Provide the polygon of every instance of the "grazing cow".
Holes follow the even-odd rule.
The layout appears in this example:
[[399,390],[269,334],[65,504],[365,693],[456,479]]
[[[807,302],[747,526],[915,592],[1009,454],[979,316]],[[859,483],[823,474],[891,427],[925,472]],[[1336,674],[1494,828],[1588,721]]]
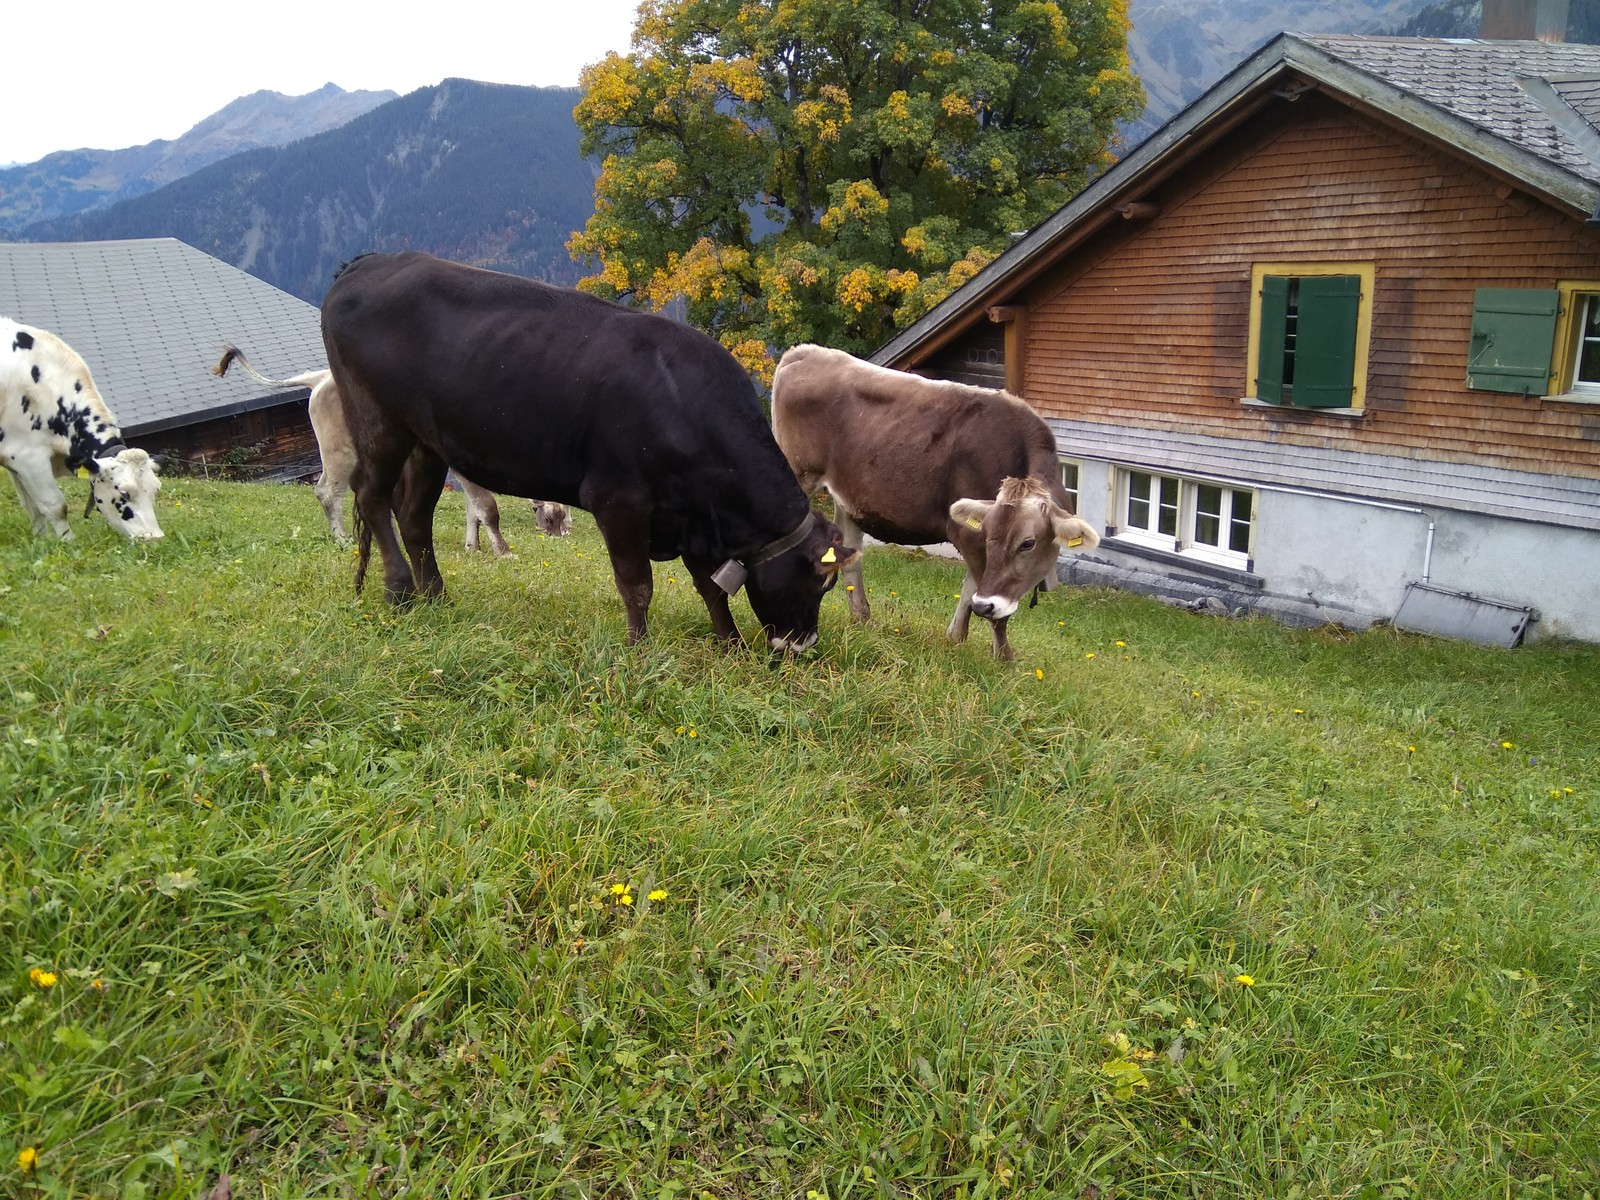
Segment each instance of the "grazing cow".
[[[493,493],[465,479],[457,473],[454,478],[460,484],[466,500],[466,521],[465,550],[475,553],[479,548],[480,525],[487,535],[494,553],[503,557],[512,554],[511,548],[500,532],[498,503]],[[571,529],[571,513],[565,505],[548,501],[534,500],[536,528],[546,536],[567,537]]]
[[[807,495],[826,484],[848,546],[860,547],[864,533],[887,542],[910,545],[952,542],[968,568],[948,636],[958,642],[966,639],[971,612],[991,621],[997,657],[1013,657],[1005,629],[1022,596],[1035,585],[1054,584],[1058,547],[1092,547],[1100,541],[1094,529],[1074,515],[1059,482],[1056,443],[1046,423],[1020,398],[1002,391],[928,379],[864,362],[846,353],[815,345],[800,345],[783,354],[773,380],[772,405],[775,436]],[[870,615],[858,555],[845,571],[854,618],[864,622]]]
[[57,480],[81,468],[90,472],[90,494],[85,516],[97,509],[113,528],[135,540],[154,540],[164,536],[154,513],[154,499],[162,484],[146,451],[124,446],[115,419],[101,397],[82,358],[56,335],[0,316],[0,462],[8,468],[36,535],[52,531],[65,540],[72,538],[65,498]]
[[[837,528],[814,514],[774,441],[753,386],[740,365],[712,338],[662,316],[625,308],[586,294],[414,253],[362,255],[341,270],[325,297],[321,317],[328,359],[344,400],[358,458],[352,480],[365,531],[379,541],[388,600],[397,603],[444,592],[433,546],[432,515],[448,463],[497,493],[549,498],[590,511],[604,537],[626,613],[629,643],[644,637],[653,586],[651,561],[682,557],[720,638],[739,636],[727,602],[743,582],[771,647],[799,651],[814,645],[821,597],[850,558]],[[395,536],[390,514],[396,517],[410,563]]]
[[[319,450],[321,469],[313,490],[324,510],[332,536],[341,544],[350,541],[343,522],[343,497],[350,489],[350,474],[355,462],[355,453],[331,371],[325,369],[309,371],[283,380],[268,378],[256,370],[240,348],[227,343],[222,358],[211,372],[221,378],[235,361],[260,384],[276,387],[305,387],[312,389],[307,408]],[[467,500],[465,547],[469,552],[478,550],[480,524],[488,536],[495,553],[501,557],[512,552],[500,531],[498,505],[492,493],[458,476]],[[570,531],[570,515],[564,506],[536,501],[536,521],[541,531],[563,537]]]

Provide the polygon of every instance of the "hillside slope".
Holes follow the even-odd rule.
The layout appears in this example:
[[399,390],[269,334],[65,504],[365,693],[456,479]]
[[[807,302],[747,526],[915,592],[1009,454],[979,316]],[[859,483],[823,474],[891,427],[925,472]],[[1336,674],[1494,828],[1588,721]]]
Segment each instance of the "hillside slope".
[[421,249],[462,261],[560,283],[573,283],[581,272],[564,251],[565,240],[592,212],[593,170],[578,151],[578,131],[570,113],[578,98],[577,89],[525,87],[449,79],[380,106],[337,129],[283,147],[254,150],[227,158],[156,191],[101,210],[28,227],[25,240],[52,241],[170,236],[178,238],[310,302],[319,302],[340,263],[366,250]]

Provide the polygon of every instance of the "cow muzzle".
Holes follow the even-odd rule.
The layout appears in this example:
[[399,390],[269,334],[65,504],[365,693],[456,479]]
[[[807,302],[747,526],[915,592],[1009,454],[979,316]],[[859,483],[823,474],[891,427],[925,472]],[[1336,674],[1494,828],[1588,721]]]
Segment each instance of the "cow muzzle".
[[1014,614],[1019,606],[1019,601],[998,596],[974,595],[971,601],[971,611],[978,616],[991,620],[998,620],[1007,618]]
[[820,635],[816,630],[807,634],[779,636],[769,634],[769,644],[772,649],[786,653],[802,653],[809,650],[816,645]]

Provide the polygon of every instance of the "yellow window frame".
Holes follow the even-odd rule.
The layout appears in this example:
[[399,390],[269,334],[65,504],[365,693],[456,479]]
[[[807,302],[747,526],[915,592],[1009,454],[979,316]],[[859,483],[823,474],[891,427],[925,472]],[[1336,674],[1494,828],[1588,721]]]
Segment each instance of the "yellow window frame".
[[[1584,298],[1590,296],[1600,297],[1600,280],[1560,280],[1556,285],[1559,297],[1548,394],[1555,396],[1573,393],[1577,351],[1577,340],[1580,336],[1579,321]],[[1593,398],[1595,393],[1582,393],[1585,398]]]
[[1350,411],[1364,410],[1370,349],[1375,272],[1375,264],[1371,261],[1335,263],[1268,262],[1252,264],[1247,354],[1247,395],[1253,398],[1259,396],[1259,371],[1261,328],[1261,296],[1266,276],[1319,276],[1352,275],[1360,277],[1361,297],[1358,312],[1353,368],[1353,386]]

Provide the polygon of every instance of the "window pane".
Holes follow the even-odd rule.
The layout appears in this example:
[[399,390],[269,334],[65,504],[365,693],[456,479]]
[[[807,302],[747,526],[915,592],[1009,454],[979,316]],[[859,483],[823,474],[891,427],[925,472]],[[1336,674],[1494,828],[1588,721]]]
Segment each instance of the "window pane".
[[1128,523],[1136,528],[1151,529],[1150,509],[1151,475],[1132,471],[1129,475]]
[[1600,301],[1600,297],[1589,296],[1584,298],[1584,311],[1581,327],[1580,345],[1575,375],[1576,382],[1600,384]]
[[1292,391],[1295,375],[1295,358],[1297,342],[1299,309],[1299,278],[1291,278],[1289,282],[1285,323],[1282,376],[1283,389],[1286,396]]
[[1079,464],[1075,462],[1061,461],[1059,465],[1059,476],[1062,487],[1072,502],[1074,511],[1076,512],[1079,487]]
[[1160,476],[1160,495],[1158,525],[1157,532],[1176,538],[1177,534],[1178,520],[1178,505],[1179,485],[1176,479]]
[[1232,499],[1228,549],[1240,553],[1248,554],[1252,511],[1252,493],[1244,491],[1232,491]]
[[1196,543],[1211,546],[1220,546],[1223,489],[1216,485],[1200,484],[1196,486],[1196,521],[1194,539]]

